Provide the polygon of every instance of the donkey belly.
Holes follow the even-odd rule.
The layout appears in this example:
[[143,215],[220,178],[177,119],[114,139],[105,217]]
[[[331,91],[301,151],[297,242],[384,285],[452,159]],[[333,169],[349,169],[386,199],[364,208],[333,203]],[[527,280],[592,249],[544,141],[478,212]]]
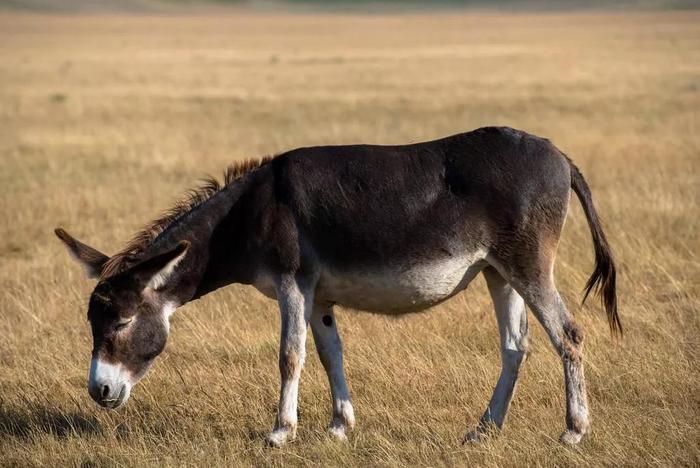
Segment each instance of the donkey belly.
[[328,268],[324,269],[319,281],[316,292],[317,299],[356,309],[380,313],[397,314],[420,311],[437,304],[464,289],[468,284],[484,266],[483,257],[465,256],[460,258],[453,257],[415,265],[368,268],[362,271],[339,271]]

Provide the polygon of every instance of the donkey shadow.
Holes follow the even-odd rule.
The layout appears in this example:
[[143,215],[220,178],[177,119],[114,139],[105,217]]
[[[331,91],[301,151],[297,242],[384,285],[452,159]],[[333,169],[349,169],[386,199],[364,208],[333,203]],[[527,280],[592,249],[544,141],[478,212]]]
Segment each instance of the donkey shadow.
[[13,408],[0,404],[0,438],[9,436],[27,440],[33,436],[47,434],[62,438],[85,435],[99,435],[103,433],[102,428],[96,418],[84,415],[77,412],[64,412],[54,408],[48,408],[40,406],[32,406],[26,409],[22,408]]

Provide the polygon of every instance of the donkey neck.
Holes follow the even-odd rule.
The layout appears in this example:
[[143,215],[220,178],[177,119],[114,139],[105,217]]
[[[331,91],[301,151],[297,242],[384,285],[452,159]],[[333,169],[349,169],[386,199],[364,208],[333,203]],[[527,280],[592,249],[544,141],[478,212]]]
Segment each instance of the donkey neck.
[[266,172],[266,168],[261,168],[241,181],[241,186],[237,188],[237,193],[228,200],[230,203],[225,212],[211,228],[206,239],[202,239],[206,249],[202,254],[206,261],[191,300],[197,299],[202,296],[233,283],[251,284],[255,275],[255,260],[251,255],[250,242],[259,238],[259,233],[251,219],[250,208],[260,207],[259,192],[259,186]]
[[183,304],[225,285],[236,281],[235,277],[221,278],[216,274],[222,259],[231,256],[226,252],[222,252],[221,243],[214,240],[221,229],[230,230],[230,216],[236,205],[249,186],[254,177],[254,173],[249,173],[232,182],[186,213],[166,228],[148,247],[148,256],[172,249],[179,241],[186,240],[190,242],[188,254],[180,268],[181,274],[178,280],[178,299]]

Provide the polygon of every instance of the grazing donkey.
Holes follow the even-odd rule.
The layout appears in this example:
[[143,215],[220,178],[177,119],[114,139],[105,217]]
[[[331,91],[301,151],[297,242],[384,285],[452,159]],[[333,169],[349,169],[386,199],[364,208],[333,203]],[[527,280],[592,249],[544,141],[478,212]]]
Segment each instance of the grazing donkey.
[[132,386],[141,379],[165,346],[171,313],[184,304],[231,283],[250,284],[279,303],[281,318],[279,362],[281,391],[276,422],[267,439],[271,445],[280,446],[296,434],[298,385],[305,356],[305,341],[309,324],[330,383],[332,402],[331,435],[343,440],[355,421],[343,368],[341,344],[334,318],[333,305],[394,315],[427,309],[462,291],[479,272],[483,273],[493,300],[501,338],[502,368],[493,395],[478,425],[464,440],[477,441],[492,427],[502,427],[527,347],[528,326],[525,303],[531,308],[563,361],[566,392],[566,429],[560,440],[574,445],[590,430],[582,357],[583,334],[555,288],[552,268],[572,188],[583,206],[595,247],[595,269],[586,286],[586,297],[593,288],[601,293],[611,331],[615,334],[623,332],[617,313],[614,263],[586,183],[576,166],[547,140],[508,128],[484,128],[434,141],[402,146],[353,145],[301,148],[270,158],[235,166],[227,171],[223,186],[212,179],[138,234],[123,250],[110,258],[57,228],[56,233],[91,277],[100,279],[90,298],[88,313],[94,340],[88,387],[90,395],[103,407],[116,408],[128,399]]

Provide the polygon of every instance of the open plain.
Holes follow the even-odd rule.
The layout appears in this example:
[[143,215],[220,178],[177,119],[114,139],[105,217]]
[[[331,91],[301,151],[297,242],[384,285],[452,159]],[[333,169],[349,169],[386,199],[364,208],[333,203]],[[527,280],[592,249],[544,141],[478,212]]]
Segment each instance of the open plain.
[[[108,15],[79,17],[0,14],[0,465],[148,465],[462,465],[497,466],[550,465],[700,465],[700,117],[700,12],[687,12],[502,14],[478,13],[375,15],[234,13],[206,16]],[[249,287],[231,286],[184,307],[173,318],[169,346],[124,408],[111,412],[98,409],[85,390],[92,341],[85,315],[91,284],[51,232],[57,225],[108,253],[116,252],[138,228],[166,208],[204,174],[220,175],[229,163],[305,145],[361,142],[395,144],[431,139],[486,125],[508,125],[550,138],[577,163],[588,180],[619,266],[618,291],[625,339],[614,342],[597,299],[580,306],[581,290],[593,267],[591,238],[578,201],[572,202],[557,261],[556,278],[566,301],[587,333],[585,359],[594,432],[575,450],[556,442],[565,426],[562,366],[539,325],[531,318],[531,346],[504,432],[479,446],[461,446],[461,437],[477,423],[499,374],[497,322],[481,276],[466,291],[431,311],[398,319],[344,310],[337,314],[358,424],[347,445],[332,441],[325,432],[330,407],[327,380],[310,341],[301,386],[299,439],[280,450],[265,448],[262,439],[273,423],[278,391],[277,351],[279,320],[276,304]]]

